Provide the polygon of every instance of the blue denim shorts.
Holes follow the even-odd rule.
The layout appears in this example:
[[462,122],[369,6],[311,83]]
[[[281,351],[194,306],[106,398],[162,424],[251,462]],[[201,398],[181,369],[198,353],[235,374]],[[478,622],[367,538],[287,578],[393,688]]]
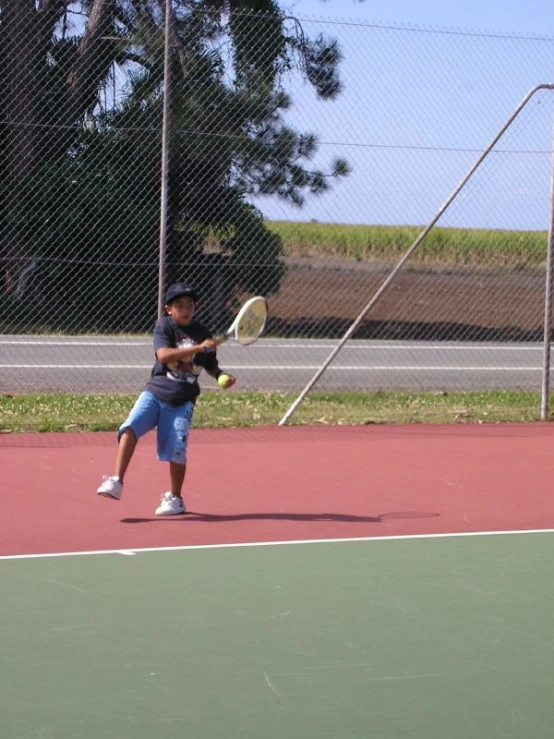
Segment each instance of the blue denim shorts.
[[185,465],[187,457],[187,442],[194,411],[194,403],[188,402],[179,406],[173,406],[158,399],[148,391],[142,391],[125,422],[119,427],[118,440],[126,429],[130,428],[138,439],[155,428],[157,429],[157,457],[159,461],[170,462]]

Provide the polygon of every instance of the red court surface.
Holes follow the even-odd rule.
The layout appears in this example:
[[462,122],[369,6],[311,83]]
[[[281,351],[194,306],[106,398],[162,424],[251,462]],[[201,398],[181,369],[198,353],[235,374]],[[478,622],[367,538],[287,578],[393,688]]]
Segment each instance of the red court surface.
[[153,548],[216,544],[473,532],[554,529],[554,425],[538,423],[509,425],[309,427],[193,430],[189,446],[189,465],[184,495],[190,514],[173,518],[156,518],[153,512],[167,485],[167,465],[156,461],[153,434],[140,442],[126,479],[123,499],[118,502],[98,497],[95,492],[103,474],[112,474],[116,445],[114,433],[80,434],[0,435],[0,458],[3,482],[0,517],[0,555]]

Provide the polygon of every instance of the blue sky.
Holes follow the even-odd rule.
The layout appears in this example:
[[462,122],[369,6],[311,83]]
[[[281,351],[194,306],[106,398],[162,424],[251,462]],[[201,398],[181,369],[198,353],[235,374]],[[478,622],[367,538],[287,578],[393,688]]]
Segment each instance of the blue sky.
[[361,2],[357,0],[286,0],[282,6],[292,9],[295,13],[317,18],[352,19],[352,20],[398,22],[411,24],[511,32],[521,32],[554,35],[554,9],[550,0],[458,0],[454,2],[446,0],[368,0]]
[[[302,24],[310,37],[321,33],[338,39],[343,56],[340,69],[345,91],[333,102],[319,102],[307,84],[292,74],[286,86],[294,102],[286,120],[296,130],[315,133],[319,142],[318,153],[307,166],[328,171],[333,159],[343,157],[352,165],[352,174],[336,183],[328,194],[307,197],[301,210],[272,198],[255,200],[267,219],[278,220],[422,225],[430,220],[525,95],[535,84],[554,82],[554,7],[546,0],[438,2],[431,0],[387,2],[380,0],[285,0],[281,5],[298,18],[309,19]],[[541,229],[548,228],[551,133],[554,114],[554,94],[542,91],[530,104],[487,161],[448,210],[438,225],[480,228]]]

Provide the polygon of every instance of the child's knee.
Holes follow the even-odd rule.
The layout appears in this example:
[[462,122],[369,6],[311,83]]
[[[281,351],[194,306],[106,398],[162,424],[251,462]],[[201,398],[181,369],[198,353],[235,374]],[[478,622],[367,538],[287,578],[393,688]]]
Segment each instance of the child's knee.
[[122,425],[118,431],[117,439],[119,444],[126,441],[130,443],[136,444],[139,438],[140,438],[131,426],[126,425]]
[[160,461],[166,461],[178,465],[186,465],[187,459],[187,437],[176,433],[165,437],[158,438],[157,456]]
[[128,438],[136,442],[137,441],[137,437],[134,431],[131,427],[127,427],[123,429],[123,430],[120,434],[120,442],[123,437]]
[[170,453],[170,461],[177,465],[186,465],[187,457],[187,447],[186,438],[184,439],[176,440]]
[[182,442],[186,443],[189,433],[190,427],[190,423],[189,419],[185,418],[176,418],[174,425],[174,432],[177,436]]

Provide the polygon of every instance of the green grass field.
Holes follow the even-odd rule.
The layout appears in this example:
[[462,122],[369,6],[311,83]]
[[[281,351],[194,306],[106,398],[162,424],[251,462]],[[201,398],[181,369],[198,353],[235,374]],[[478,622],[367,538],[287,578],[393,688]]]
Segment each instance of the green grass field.
[[[266,223],[269,229],[282,237],[285,256],[325,257],[345,258],[360,261],[396,261],[403,255],[423,230],[424,226],[411,225],[405,226],[357,225],[274,221]],[[547,233],[540,231],[512,231],[442,228],[434,228],[411,259],[412,263],[419,264],[449,266],[469,266],[524,269],[543,267],[546,257]]]
[[[531,392],[492,391],[486,392],[425,393],[387,392],[366,393],[362,392],[315,392],[309,395],[290,420],[291,425],[315,424],[326,425],[395,424],[420,423],[485,423],[538,421],[540,417],[540,394]],[[0,395],[0,433],[41,432],[103,431],[116,430],[136,399],[135,395],[36,394],[16,396]],[[295,399],[297,395],[274,392],[231,392],[225,393],[206,391],[200,395],[195,415],[195,427],[247,427],[277,424]]]

